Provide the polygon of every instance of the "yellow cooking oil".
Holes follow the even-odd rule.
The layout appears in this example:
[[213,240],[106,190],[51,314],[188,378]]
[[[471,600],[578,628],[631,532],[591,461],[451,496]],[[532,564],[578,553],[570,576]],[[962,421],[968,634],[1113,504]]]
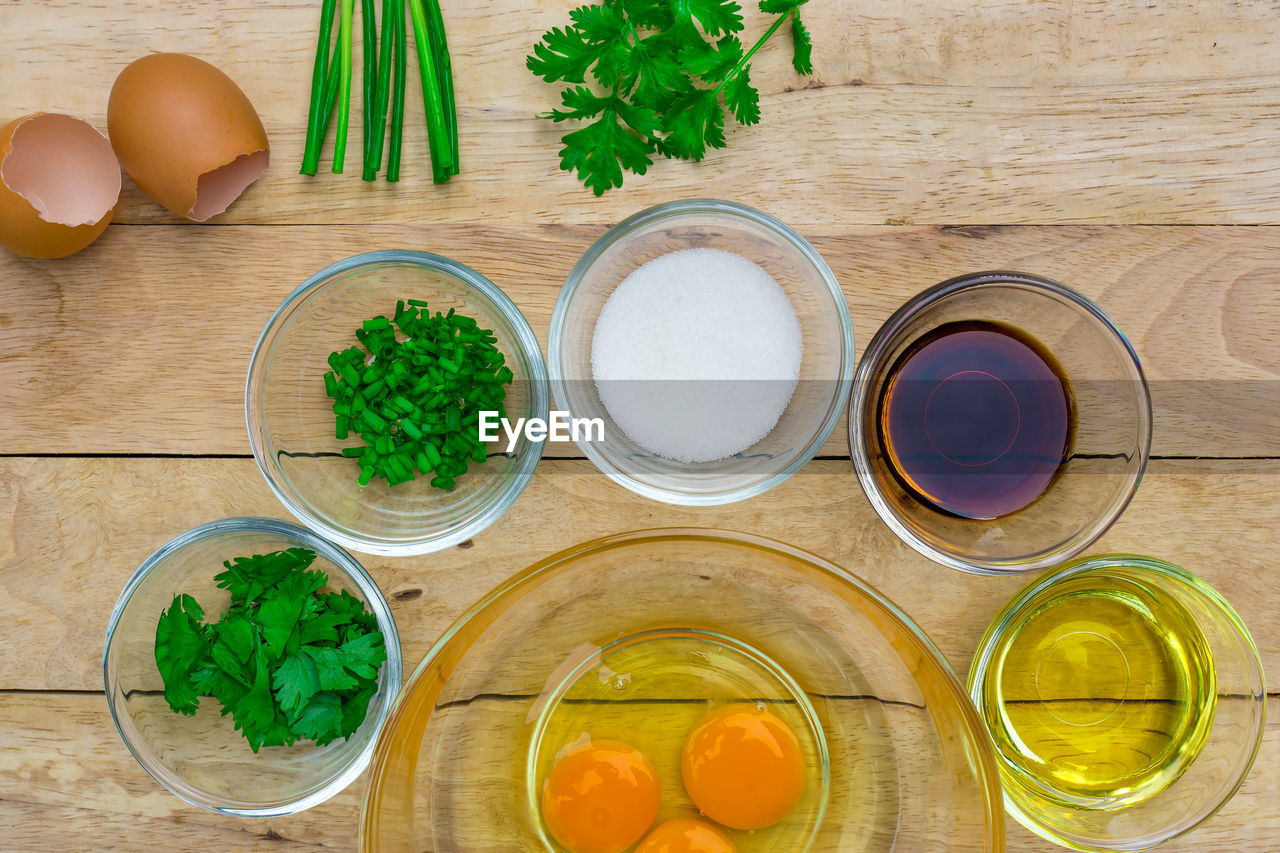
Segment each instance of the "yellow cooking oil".
[[1020,806],[1033,812],[1040,796],[1059,808],[1063,804],[1094,809],[1120,808],[1142,802],[1170,786],[1195,758],[1212,726],[1216,700],[1216,683],[1210,648],[1193,615],[1166,590],[1124,573],[1082,573],[1048,589],[1045,601],[1029,600],[996,640],[979,702],[999,750],[1010,763]]
[[[698,627],[660,626],[628,634],[604,643],[583,642],[549,676],[546,687],[529,713],[530,733],[525,782],[530,814],[540,815],[540,794],[548,774],[560,756],[590,741],[619,741],[640,751],[653,767],[660,789],[660,809],[654,826],[673,818],[699,818],[699,812],[684,790],[680,762],[688,735],[709,713],[731,704],[752,703],[780,717],[797,735],[808,773],[800,802],[779,824],[748,832],[722,828],[740,853],[794,853],[812,849],[826,808],[830,775],[828,749],[817,712],[794,678],[760,647],[717,631]],[[564,853],[543,823],[537,830],[545,850]]]

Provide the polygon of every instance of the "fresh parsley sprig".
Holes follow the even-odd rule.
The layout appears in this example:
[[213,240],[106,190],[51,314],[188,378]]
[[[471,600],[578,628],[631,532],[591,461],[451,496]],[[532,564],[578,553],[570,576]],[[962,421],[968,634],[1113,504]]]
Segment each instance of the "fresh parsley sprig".
[[[810,35],[800,18],[799,8],[808,0],[760,0],[760,11],[778,16],[764,34],[747,50],[737,35],[744,29],[741,8],[735,0],[603,0],[602,5],[577,7],[570,14],[572,25],[547,31],[526,61],[527,68],[546,81],[573,84],[561,92],[562,107],[542,116],[556,122],[573,121],[585,123],[562,137],[561,168],[575,173],[597,195],[622,184],[624,170],[643,176],[656,155],[700,161],[709,149],[725,147],[725,110],[742,125],[760,121],[759,91],[750,82],[751,60],[759,48],[786,22],[791,21],[794,69],[802,75],[812,74]],[[588,73],[600,90],[588,85]]]
[[194,715],[203,696],[216,698],[255,752],[263,746],[288,746],[300,739],[311,739],[321,746],[354,733],[366,717],[369,702],[377,689],[377,674],[386,657],[385,643],[374,616],[349,591],[321,592],[329,580],[323,572],[307,570],[315,558],[314,552],[300,547],[227,561],[214,581],[230,593],[230,604],[217,623],[204,624],[204,611],[190,595],[176,595],[157,623],[155,659],[164,684],[164,695],[173,712]]

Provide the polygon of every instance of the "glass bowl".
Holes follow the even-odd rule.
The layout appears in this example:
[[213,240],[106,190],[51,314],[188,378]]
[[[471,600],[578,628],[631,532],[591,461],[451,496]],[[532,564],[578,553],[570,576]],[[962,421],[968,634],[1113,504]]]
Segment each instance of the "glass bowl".
[[[538,562],[489,593],[450,627],[417,667],[379,739],[360,817],[361,850],[486,853],[543,850],[564,852],[547,837],[538,812],[539,756],[555,751],[578,730],[552,724],[566,700],[601,714],[587,734],[626,738],[670,720],[671,748],[648,753],[664,795],[659,821],[675,815],[696,816],[681,799],[679,743],[703,713],[719,704],[750,700],[797,719],[821,745],[808,764],[813,783],[790,818],[801,841],[779,840],[767,830],[729,835],[744,853],[902,850],[1001,851],[1005,840],[997,776],[989,740],[962,687],[937,649],[909,618],[877,592],[840,567],[790,546],[746,534],[675,528],[627,533],[585,543]],[[745,654],[770,666],[772,687],[748,693],[732,677]],[[675,655],[654,671],[638,652],[648,642],[655,655],[664,648]],[[554,728],[562,739],[545,739]]]
[[[154,552],[131,577],[114,606],[107,629],[103,665],[106,696],[113,722],[129,750],[150,775],[184,801],[210,810],[242,816],[288,815],[312,807],[337,794],[363,772],[372,754],[374,741],[401,685],[402,663],[398,635],[389,607],[372,578],[349,554],[296,524],[267,518],[234,518],[207,523],[182,533]],[[194,717],[171,712],[163,694],[163,683],[155,662],[156,624],[176,593],[192,595],[205,610],[205,621],[215,621],[226,608],[229,593],[217,588],[214,578],[228,559],[290,548],[305,547],[317,555],[311,567],[329,575],[328,591],[348,590],[372,611],[384,636],[387,658],[379,671],[377,692],[372,697],[365,720],[351,738],[319,747],[307,740],[288,747],[263,747],[255,754],[229,717],[221,716],[218,700],[204,697]]]
[[[1110,527],[1134,496],[1149,455],[1152,425],[1150,393],[1138,358],[1124,335],[1098,307],[1076,291],[1035,275],[998,271],[959,276],[927,289],[897,310],[876,333],[859,364],[850,401],[848,423],[851,457],[862,488],[881,519],[913,549],[943,565],[977,574],[999,574],[1043,569],[1081,553]],[[1069,386],[1071,437],[1064,460],[1042,494],[1023,508],[989,520],[967,518],[938,510],[904,487],[887,455],[881,436],[881,404],[896,364],[915,342],[944,324],[977,321],[1012,327],[1035,340],[1056,361]]]
[[335,417],[323,381],[330,353],[356,345],[355,330],[376,315],[392,315],[399,299],[424,299],[432,312],[454,309],[492,330],[514,376],[505,403],[509,418],[548,418],[549,397],[544,360],[533,331],[514,303],[488,279],[449,259],[423,252],[381,251],[346,258],[314,274],[289,295],[270,318],[254,350],[246,384],[246,421],[255,460],[274,493],[300,522],[342,546],[366,553],[400,556],[433,552],[466,540],[495,522],[519,498],[539,460],[543,446],[521,434],[511,454],[504,452],[506,443],[492,444],[485,464],[472,464],[451,491],[438,490],[425,475],[390,488],[380,477],[362,487],[356,482],[360,471],[355,461],[341,456],[342,449],[363,444],[353,430],[343,442],[335,438]]
[[1130,555],[1106,555],[1075,560],[1029,584],[1002,609],[985,632],[970,670],[969,689],[995,740],[1007,813],[1038,835],[1073,849],[1096,851],[1144,851],[1193,829],[1214,814],[1239,788],[1257,755],[1264,732],[1266,695],[1260,655],[1239,615],[1215,590],[1182,568],[1152,558]]
[[[804,238],[775,218],[744,205],[717,200],[689,200],[662,204],[638,213],[609,230],[581,258],[570,273],[553,311],[548,350],[549,371],[556,402],[576,418],[601,419],[604,439],[577,442],[589,459],[612,480],[639,494],[663,502],[686,505],[724,504],[759,495],[790,477],[818,452],[839,421],[854,371],[853,327],[844,294],[827,264]],[[687,463],[667,459],[641,447],[613,422],[593,379],[591,353],[595,325],[608,298],[625,277],[645,263],[669,252],[691,248],[714,248],[734,252],[761,266],[781,286],[797,314],[804,346],[798,381],[788,404],[771,431],[753,445],[723,460]],[[731,392],[719,380],[705,380],[707,393]]]

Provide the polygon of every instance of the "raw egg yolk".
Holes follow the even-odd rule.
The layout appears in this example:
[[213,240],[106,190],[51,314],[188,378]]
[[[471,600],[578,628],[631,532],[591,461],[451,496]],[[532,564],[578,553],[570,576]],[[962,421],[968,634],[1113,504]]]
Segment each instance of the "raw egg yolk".
[[577,748],[560,758],[547,776],[542,793],[543,815],[549,829],[558,842],[573,853],[620,853],[635,844],[653,824],[659,809],[659,788],[653,768],[640,752],[622,743],[611,741],[597,741]]
[[785,722],[769,711],[750,704],[734,704],[715,711],[699,723],[687,740],[682,757],[682,775],[687,792],[702,814],[723,825],[740,830],[762,829],[781,821],[798,803],[804,791],[806,767],[797,736]]
[[653,830],[635,850],[634,853],[736,853],[736,849],[729,839],[718,829],[702,821],[691,819],[672,819],[663,823]]

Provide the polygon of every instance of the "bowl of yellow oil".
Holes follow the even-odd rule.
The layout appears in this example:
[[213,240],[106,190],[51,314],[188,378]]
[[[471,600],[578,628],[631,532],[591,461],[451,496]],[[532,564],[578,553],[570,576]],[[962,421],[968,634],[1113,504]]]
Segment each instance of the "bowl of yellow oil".
[[983,725],[959,680],[927,637],[896,606],[844,568],[782,543],[726,531],[679,529],[635,532],[592,541],[537,562],[484,597],[444,634],[411,676],[378,741],[361,815],[361,849],[382,851],[600,853],[781,853],[945,849],[970,853],[1004,851],[997,764]]
[[1240,786],[1258,751],[1265,723],[1265,689],[1259,653],[1238,614],[1213,588],[1182,568],[1151,558],[1127,554],[1077,559],[1029,585],[1003,608],[984,634],[969,675],[969,690],[996,747],[1008,814],[1039,835],[1075,850],[1146,850],[1195,828],[1220,808]]

